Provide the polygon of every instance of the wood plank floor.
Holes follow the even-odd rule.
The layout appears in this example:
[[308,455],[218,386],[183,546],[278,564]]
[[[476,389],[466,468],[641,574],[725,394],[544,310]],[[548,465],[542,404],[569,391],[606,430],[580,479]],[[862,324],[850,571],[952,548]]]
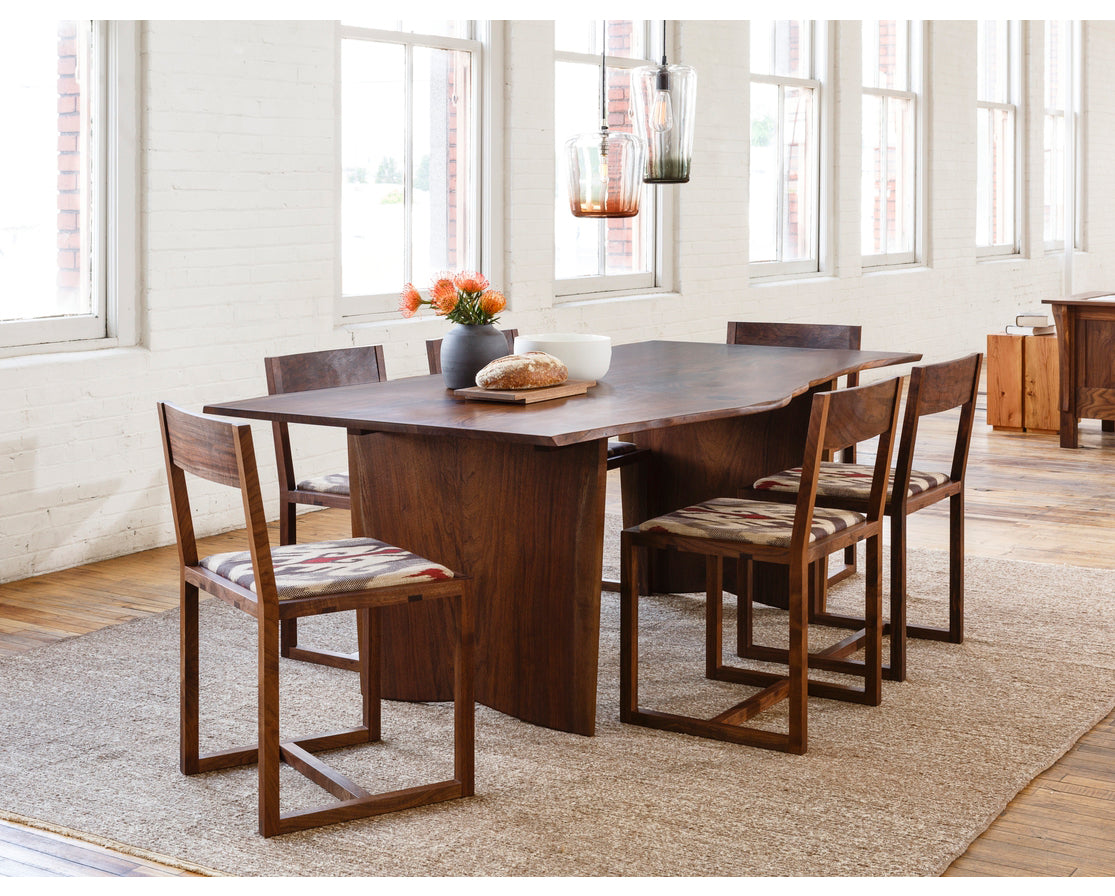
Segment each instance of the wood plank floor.
[[[1103,433],[1095,420],[1081,424],[1081,449],[1060,450],[1056,435],[1012,434],[988,429],[982,407],[974,434],[968,477],[966,527],[968,553],[975,556],[1115,569],[1115,434]],[[1032,782],[946,872],[947,876],[1115,876],[1115,712],[1094,728],[1061,760]],[[0,586],[0,655],[12,654],[177,605],[176,548],[167,547]],[[19,826],[0,823],[0,876],[108,876],[177,875],[181,872]],[[948,416],[923,423],[916,467],[946,470],[951,449]],[[910,522],[910,545],[945,549],[947,545],[947,504],[914,514]],[[301,536],[306,539],[336,537],[348,534],[345,513],[327,510],[300,518]],[[236,532],[204,540],[206,554],[239,546]],[[618,510],[618,483],[612,473],[609,480],[609,508]]]

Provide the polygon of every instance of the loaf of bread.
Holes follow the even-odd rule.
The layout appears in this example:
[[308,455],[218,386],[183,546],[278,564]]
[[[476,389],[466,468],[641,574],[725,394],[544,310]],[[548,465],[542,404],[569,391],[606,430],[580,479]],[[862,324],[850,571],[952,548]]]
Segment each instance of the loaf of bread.
[[568,379],[568,371],[566,365],[554,356],[544,352],[533,351],[520,354],[514,354],[495,359],[478,372],[476,379],[476,385],[489,390],[517,390],[538,388],[562,384]]

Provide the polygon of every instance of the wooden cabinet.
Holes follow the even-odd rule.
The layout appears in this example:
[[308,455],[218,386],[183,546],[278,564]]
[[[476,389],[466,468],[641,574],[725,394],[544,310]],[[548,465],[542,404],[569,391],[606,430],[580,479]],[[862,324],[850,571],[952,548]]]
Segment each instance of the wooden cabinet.
[[1059,372],[1057,339],[1055,335],[1026,336],[1005,334],[990,334],[987,339],[987,424],[999,430],[1054,433],[1059,431]]

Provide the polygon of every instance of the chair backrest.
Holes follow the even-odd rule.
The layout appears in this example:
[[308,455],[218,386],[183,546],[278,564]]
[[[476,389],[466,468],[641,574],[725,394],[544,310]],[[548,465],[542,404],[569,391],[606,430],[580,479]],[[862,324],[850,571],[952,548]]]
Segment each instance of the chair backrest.
[[[272,395],[351,385],[382,382],[386,375],[382,345],[370,345],[269,357],[264,359],[268,393]],[[275,422],[273,428],[276,457],[281,487],[286,491],[294,490],[296,484],[288,427],[287,423]]]
[[[441,356],[442,338],[426,340],[429,371],[431,375],[442,373],[441,366]],[[514,340],[518,333],[518,329],[508,329],[502,331],[507,339],[509,353],[514,353]]]
[[922,417],[959,408],[960,412],[949,475],[952,482],[962,482],[964,478],[974,420],[983,357],[982,353],[974,353],[954,360],[925,365],[915,366],[911,370],[901,437],[896,461],[894,494],[904,500],[913,467],[919,421]]
[[256,465],[250,424],[234,424],[219,418],[190,412],[173,405],[159,402],[157,406],[180,560],[183,567],[196,566],[199,560],[185,473],[226,486],[236,488],[241,491],[253,562],[259,582],[274,581],[267,526]]
[[794,528],[795,546],[805,547],[812,522],[812,511],[816,498],[818,475],[822,461],[832,450],[878,437],[867,516],[871,522],[881,521],[884,512],[891,459],[897,430],[903,377],[898,377],[867,385],[814,394],[802,465]]
[[756,345],[859,350],[861,346],[861,326],[848,325],[813,324],[768,322],[746,322],[734,321],[727,324],[727,344]]

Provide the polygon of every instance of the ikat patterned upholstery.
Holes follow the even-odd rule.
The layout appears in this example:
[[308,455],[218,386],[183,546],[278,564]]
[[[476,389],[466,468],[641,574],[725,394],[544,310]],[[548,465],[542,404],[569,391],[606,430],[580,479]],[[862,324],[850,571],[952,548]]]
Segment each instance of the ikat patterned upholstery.
[[337,495],[350,495],[349,475],[345,473],[335,473],[299,481],[296,487],[298,490]]
[[[855,498],[866,499],[870,492],[873,468],[868,465],[845,464],[834,462],[823,462],[819,468],[817,498]],[[797,467],[757,480],[752,487],[757,490],[796,493],[799,489],[801,468]],[[949,482],[948,474],[939,472],[929,473],[911,471],[910,484],[907,495],[911,497]],[[893,471],[888,476],[888,501],[893,487]]]
[[638,450],[638,446],[633,443],[616,440],[610,440],[607,446],[607,458],[610,459],[632,453]]
[[[371,538],[355,538],[340,540],[278,546],[271,549],[279,600],[366,589],[388,587],[414,582],[434,581],[455,578],[450,569],[406,551]],[[199,562],[202,567],[251,591],[256,591],[250,554],[245,551],[210,555]]]
[[[659,532],[787,548],[791,540],[796,505],[737,498],[717,498],[649,520],[639,525],[639,531]],[[823,508],[815,508],[809,542],[826,537],[863,521],[864,515],[851,511]]]

